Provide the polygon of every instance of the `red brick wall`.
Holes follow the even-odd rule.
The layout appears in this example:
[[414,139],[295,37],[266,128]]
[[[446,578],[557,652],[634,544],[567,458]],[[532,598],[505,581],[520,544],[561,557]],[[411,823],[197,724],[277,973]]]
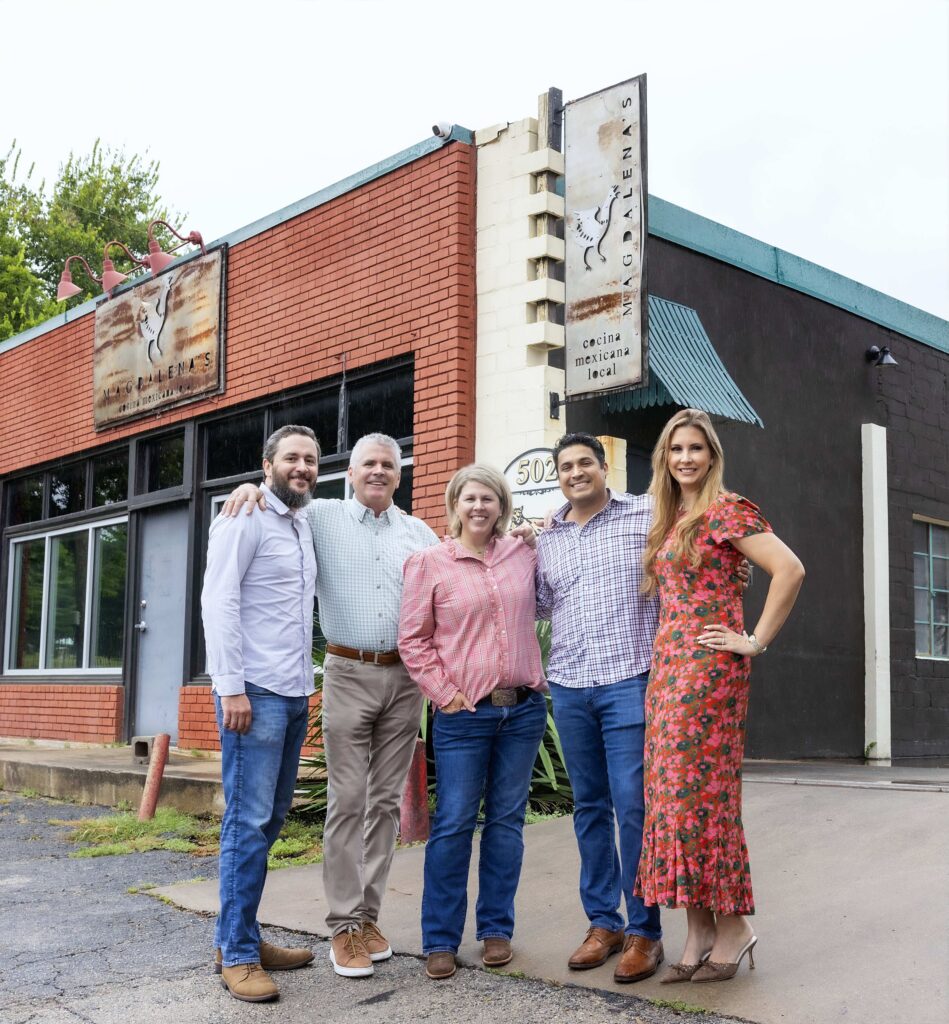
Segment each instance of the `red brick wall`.
[[[214,711],[214,704],[210,686],[187,686],[181,688],[179,702],[179,730],[178,747],[183,750],[220,750]],[[310,718],[319,710],[320,699],[319,694],[314,694],[310,700]],[[304,745],[302,753],[305,758],[317,752],[316,748]]]
[[124,687],[115,685],[57,685],[42,684],[28,685],[13,684],[0,686],[0,736],[23,737],[97,743],[109,743],[121,740],[123,732],[124,704]]
[[75,453],[104,443],[339,373],[344,353],[350,370],[411,351],[416,355],[415,489],[419,512],[440,528],[442,495],[449,474],[474,455],[475,252],[475,148],[455,142],[362,187],[232,247],[229,252],[225,394],[97,433],[92,426],[93,312],[0,355],[0,474]]
[[[85,315],[0,355],[0,475],[338,374],[345,354],[349,370],[412,352],[415,358],[415,399],[413,500],[415,509],[439,534],[444,527],[443,492],[450,474],[473,458],[475,373],[475,147],[454,142],[326,204],[231,247],[228,262],[225,394],[97,433],[92,429],[94,312]],[[122,704],[114,686],[0,685],[0,735],[113,741],[122,735]],[[204,688],[183,688],[179,745],[203,749],[217,745],[211,703]]]

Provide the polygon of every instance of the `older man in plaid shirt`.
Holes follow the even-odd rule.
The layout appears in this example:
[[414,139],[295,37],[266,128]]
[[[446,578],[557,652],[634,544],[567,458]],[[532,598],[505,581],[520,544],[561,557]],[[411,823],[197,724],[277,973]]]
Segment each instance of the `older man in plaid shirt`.
[[[559,481],[568,503],[558,510],[537,542],[537,615],[552,619],[552,647],[547,671],[556,721],[575,798],[574,826],[581,857],[580,897],[591,926],[583,942],[568,961],[570,969],[598,968],[614,953],[623,953],[613,976],[617,982],[633,982],[654,974],[663,957],[658,906],[649,907],[631,893],[640,857],[644,816],[643,759],[645,728],[644,699],[658,618],[658,601],[641,596],[644,547],[652,516],[651,498],[611,492],[606,485],[607,466],[602,443],[590,434],[572,433],[561,438],[553,450]],[[626,923],[619,911],[621,893],[626,898]],[[616,849],[614,817],[619,829],[619,856]]]

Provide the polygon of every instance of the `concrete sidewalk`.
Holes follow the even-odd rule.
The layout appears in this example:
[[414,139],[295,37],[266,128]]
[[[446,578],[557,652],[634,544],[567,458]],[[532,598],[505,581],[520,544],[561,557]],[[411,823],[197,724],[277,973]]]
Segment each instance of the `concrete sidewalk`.
[[[623,992],[640,997],[673,1000],[766,1024],[828,1024],[839,1021],[885,1021],[889,1024],[941,1024],[949,1018],[947,991],[949,880],[949,770],[756,762],[745,767],[744,815],[759,914],[752,921],[759,938],[756,971],[749,971],[746,958],[736,979],[722,984],[661,986],[655,978],[626,987],[612,982],[613,961],[594,971],[571,972],[565,959],[582,938],[587,925],[577,897],[578,858],[570,818],[548,821],[526,829],[526,855],[518,897],[515,957],[508,969],[539,979]],[[260,917],[263,922],[326,937],[321,866],[275,871],[269,875]],[[381,925],[397,952],[420,954],[419,912],[424,848],[410,848],[396,853]],[[214,881],[171,886],[155,891],[187,909],[213,913],[217,908],[217,887]],[[684,912],[668,911],[663,914],[667,960],[677,960],[684,938]],[[459,956],[471,965],[480,962],[470,911],[467,937]],[[471,907],[476,896],[476,847],[471,879]]]
[[[130,746],[115,747],[46,745],[7,741],[0,743],[0,780],[5,788],[69,801],[116,807],[125,802],[137,808],[143,792],[148,766],[134,763]],[[223,815],[224,809],[220,755],[195,756],[173,749],[169,754],[163,777],[158,806],[173,806],[186,813]]]

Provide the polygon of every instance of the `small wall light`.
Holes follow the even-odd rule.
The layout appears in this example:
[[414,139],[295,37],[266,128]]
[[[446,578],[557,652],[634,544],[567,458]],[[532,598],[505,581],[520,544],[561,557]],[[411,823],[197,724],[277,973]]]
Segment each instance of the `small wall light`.
[[876,366],[894,366],[899,365],[895,358],[891,355],[890,350],[887,346],[881,347],[875,345],[870,347],[866,350],[865,357],[866,361]]

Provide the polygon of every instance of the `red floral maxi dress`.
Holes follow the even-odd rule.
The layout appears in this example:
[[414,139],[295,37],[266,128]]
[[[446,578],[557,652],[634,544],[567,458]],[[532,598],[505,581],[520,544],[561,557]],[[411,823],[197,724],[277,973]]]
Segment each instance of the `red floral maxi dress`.
[[724,623],[739,634],[743,631],[742,588],[736,572],[743,556],[728,541],[772,530],[754,504],[734,494],[723,494],[711,504],[695,539],[702,561],[695,571],[673,553],[673,531],[657,553],[657,576],[661,609],[647,694],[644,766],[646,811],[642,852],[635,891],[647,904],[708,909],[723,914],[754,914],[749,864],[741,817],[741,773],[748,699],[750,659],[730,652],[711,650],[695,642],[707,624]]

